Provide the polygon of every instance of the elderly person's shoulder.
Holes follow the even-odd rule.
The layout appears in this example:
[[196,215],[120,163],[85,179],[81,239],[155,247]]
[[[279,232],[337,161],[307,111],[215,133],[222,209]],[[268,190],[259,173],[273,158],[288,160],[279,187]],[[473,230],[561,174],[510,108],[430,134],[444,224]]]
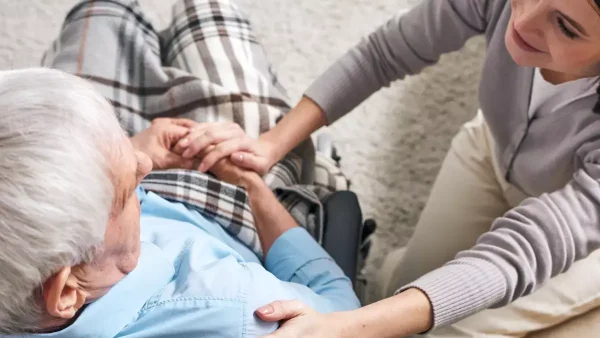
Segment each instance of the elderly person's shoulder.
[[[110,104],[83,79],[53,70],[31,69],[0,73],[0,255],[0,334],[63,337],[114,337],[131,335],[150,337],[229,336],[260,336],[274,331],[278,324],[261,322],[254,314],[256,308],[278,299],[299,299],[325,312],[357,308],[358,302],[348,280],[329,256],[305,230],[295,227],[293,219],[257,174],[252,175],[255,187],[247,190],[250,200],[260,204],[254,213],[262,215],[263,225],[275,227],[266,257],[260,257],[220,226],[213,216],[217,212],[227,217],[227,210],[196,210],[139,188],[140,182],[152,168],[151,147],[144,147],[146,153],[139,151],[125,134]],[[144,140],[152,140],[152,133],[161,133],[160,123],[144,132]],[[223,176],[239,177],[234,170],[226,169]],[[281,230],[279,223],[291,224]]]
[[[185,207],[168,202],[155,195],[149,196],[146,206],[150,211],[143,231],[140,222],[140,198],[146,193],[134,191],[150,168],[144,155],[136,151],[120,126],[111,105],[84,80],[59,71],[47,69],[28,69],[0,73],[0,213],[0,272],[0,334],[15,334],[52,332],[52,336],[117,336],[126,325],[131,330],[150,332],[155,335],[211,331],[227,332],[227,326],[239,331],[243,327],[245,280],[241,257],[191,222],[194,218]],[[174,327],[173,317],[182,327]],[[211,315],[218,316],[218,321],[211,320]],[[141,232],[145,241],[140,241]]]
[[[125,326],[138,331],[152,331],[152,335],[213,331],[227,332],[227,327],[242,330],[244,314],[245,275],[241,257],[191,222],[194,218],[185,207],[173,204],[153,195],[148,198],[149,217],[145,218],[145,231],[140,225],[140,203],[138,197],[146,194],[134,191],[151,167],[145,155],[136,151],[120,126],[110,104],[83,79],[58,71],[45,68],[0,72],[0,216],[0,269],[3,273],[0,279],[0,334],[16,334],[52,332],[52,336],[117,336]],[[219,316],[219,321],[211,321],[210,315]],[[173,318],[183,326],[174,327]],[[141,232],[146,241],[139,241]],[[200,311],[208,306],[212,311]]]

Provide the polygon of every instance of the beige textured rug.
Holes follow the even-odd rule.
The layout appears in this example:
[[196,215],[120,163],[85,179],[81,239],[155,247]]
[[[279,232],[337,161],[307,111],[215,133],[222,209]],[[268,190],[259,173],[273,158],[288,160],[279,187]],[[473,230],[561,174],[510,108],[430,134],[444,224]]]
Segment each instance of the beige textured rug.
[[[407,79],[379,92],[350,114],[329,128],[343,159],[342,164],[360,198],[365,215],[376,219],[379,225],[375,245],[367,268],[371,275],[378,267],[384,254],[394,247],[406,244],[411,234],[452,136],[460,125],[475,114],[477,107],[476,94],[483,47],[482,40],[473,40],[462,51],[444,57],[439,65],[426,70],[423,74]],[[298,100],[304,90],[321,72],[361,38],[398,11],[408,9],[419,0],[253,0],[238,0],[238,4],[246,12],[280,76],[294,100]],[[76,0],[0,0],[0,69],[36,66],[43,51],[57,33],[66,12]],[[172,0],[140,0],[158,27],[165,25]]]

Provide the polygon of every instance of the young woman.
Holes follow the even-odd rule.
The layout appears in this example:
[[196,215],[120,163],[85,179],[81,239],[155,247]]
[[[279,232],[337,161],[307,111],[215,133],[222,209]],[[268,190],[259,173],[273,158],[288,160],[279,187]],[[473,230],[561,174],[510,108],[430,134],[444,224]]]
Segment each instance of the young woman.
[[[597,91],[600,72],[600,0],[424,0],[407,14],[393,18],[335,63],[306,91],[305,96],[275,128],[253,142],[225,130],[192,134],[189,155],[211,144],[220,144],[204,159],[201,169],[206,171],[219,159],[228,156],[238,165],[263,173],[282,156],[320,127],[334,122],[382,87],[435,63],[442,54],[459,49],[473,35],[486,35],[487,53],[480,90],[480,111],[475,119],[465,125],[453,141],[411,242],[403,255],[392,254],[387,261],[391,277],[385,283],[387,296],[401,290],[397,295],[353,312],[321,316],[296,303],[277,303],[259,310],[259,315],[268,320],[290,319],[274,337],[394,337],[423,331],[452,323],[489,307],[500,307],[532,292],[600,246],[600,107]],[[517,336],[553,325],[600,305],[600,264],[591,256],[560,279],[555,278],[533,295],[455,327],[454,334],[477,335],[489,334]]]

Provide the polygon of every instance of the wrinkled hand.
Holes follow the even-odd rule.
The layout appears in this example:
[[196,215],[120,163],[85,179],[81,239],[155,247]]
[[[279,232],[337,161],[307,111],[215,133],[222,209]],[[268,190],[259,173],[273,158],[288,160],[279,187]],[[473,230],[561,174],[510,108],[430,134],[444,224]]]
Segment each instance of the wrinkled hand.
[[181,154],[184,159],[191,159],[198,156],[203,158],[197,169],[203,173],[212,169],[215,164],[223,159],[228,158],[237,166],[257,172],[261,176],[267,173],[269,170],[279,159],[275,152],[273,143],[262,139],[251,139],[238,124],[230,122],[220,122],[216,123],[196,123],[192,126],[189,135],[179,141],[175,147],[175,151]]
[[[221,160],[214,164],[210,170],[219,180],[224,181],[228,183],[246,188],[252,181],[252,174],[256,175],[256,173],[249,171],[238,166],[232,163],[229,159],[226,158]],[[257,181],[261,178],[257,176]]]
[[180,119],[159,118],[152,121],[152,123],[150,127],[131,138],[131,142],[136,149],[148,155],[152,159],[154,169],[167,169],[178,168],[191,169],[194,163],[193,159],[187,159],[172,150],[174,146],[178,141],[189,133],[190,120]]
[[[254,172],[240,167],[236,165],[228,158],[223,158],[214,164],[209,171],[215,175],[220,180],[231,184],[248,188],[248,185],[252,183],[263,182],[261,178]],[[215,146],[210,146],[198,154],[196,158],[192,159],[194,163],[192,169],[198,170],[199,162],[213,150]]]
[[343,313],[320,314],[299,301],[277,301],[262,307],[256,311],[256,315],[261,319],[268,322],[285,321],[276,332],[261,338],[350,338],[353,336],[348,332],[344,332],[347,322],[344,317]]

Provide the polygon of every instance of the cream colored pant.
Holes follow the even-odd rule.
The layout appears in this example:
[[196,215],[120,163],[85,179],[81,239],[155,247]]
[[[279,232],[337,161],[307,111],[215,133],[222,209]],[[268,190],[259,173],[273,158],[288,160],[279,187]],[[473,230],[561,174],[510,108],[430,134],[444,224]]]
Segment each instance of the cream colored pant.
[[[478,237],[489,229],[493,220],[521,202],[527,196],[518,189],[506,182],[497,165],[493,151],[493,141],[482,114],[478,113],[475,119],[465,124],[454,139],[437,178],[426,206],[422,213],[414,235],[407,247],[393,252],[386,258],[379,281],[384,291],[383,296],[391,296],[395,290],[452,259],[457,253],[474,245]],[[555,278],[535,293],[500,309],[486,310],[449,327],[439,329],[428,336],[433,337],[522,337],[531,332],[551,327],[600,306],[600,251],[596,251],[589,257],[577,263],[566,273]]]

